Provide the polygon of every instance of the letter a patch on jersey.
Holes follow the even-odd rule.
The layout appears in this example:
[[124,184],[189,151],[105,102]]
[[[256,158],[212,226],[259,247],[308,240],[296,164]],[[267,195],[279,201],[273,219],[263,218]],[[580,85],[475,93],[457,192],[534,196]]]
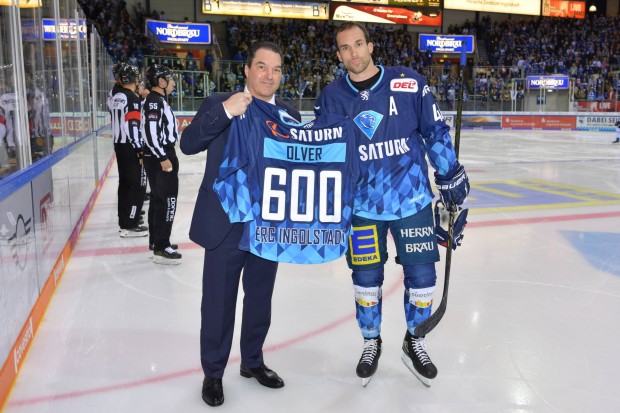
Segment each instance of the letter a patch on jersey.
[[384,116],[374,111],[363,111],[356,116],[353,120],[354,122],[367,137],[371,140],[379,125],[383,117]]

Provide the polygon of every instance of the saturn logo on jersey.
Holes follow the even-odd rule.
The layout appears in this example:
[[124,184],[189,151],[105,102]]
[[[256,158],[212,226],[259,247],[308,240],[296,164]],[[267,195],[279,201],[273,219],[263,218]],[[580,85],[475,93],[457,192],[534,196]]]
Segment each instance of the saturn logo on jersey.
[[286,135],[279,132],[278,133],[277,127],[278,129],[278,124],[275,122],[270,120],[266,120],[265,122],[267,126],[271,131],[274,136],[283,138],[287,138],[291,137],[287,134]]
[[392,91],[405,92],[415,93],[418,92],[418,83],[415,79],[407,78],[401,79],[392,79],[390,83],[390,87]]
[[372,140],[373,136],[377,129],[384,116],[374,111],[363,111],[356,116],[353,120],[360,130],[363,132],[365,136]]

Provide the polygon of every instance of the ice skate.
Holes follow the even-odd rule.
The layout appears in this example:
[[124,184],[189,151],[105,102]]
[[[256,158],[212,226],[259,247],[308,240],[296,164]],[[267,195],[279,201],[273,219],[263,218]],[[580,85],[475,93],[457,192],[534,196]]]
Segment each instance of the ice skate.
[[615,144],[617,143],[620,143],[620,138],[616,138],[616,140],[614,141],[611,142]]
[[376,338],[364,338],[364,348],[356,369],[356,373],[362,380],[363,387],[366,387],[372,378],[376,371],[378,366],[378,361],[381,355],[382,347],[382,341],[380,336]]
[[177,265],[181,264],[182,254],[179,253],[171,247],[167,247],[166,249],[162,250],[154,250],[152,261],[157,264],[168,265]]
[[148,230],[149,229],[144,226],[138,225],[134,227],[127,229],[120,229],[120,237],[124,238],[137,237],[143,237],[148,235]]
[[407,331],[402,345],[403,353],[401,358],[405,364],[425,386],[430,387],[432,381],[437,375],[437,370],[435,366],[432,362],[426,351],[425,341],[424,337],[417,337],[413,336]]

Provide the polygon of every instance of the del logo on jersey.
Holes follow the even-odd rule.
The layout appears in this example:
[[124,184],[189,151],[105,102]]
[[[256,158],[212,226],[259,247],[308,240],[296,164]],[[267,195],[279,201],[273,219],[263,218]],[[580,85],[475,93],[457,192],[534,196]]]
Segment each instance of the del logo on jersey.
[[392,79],[390,83],[390,88],[392,91],[403,92],[407,92],[414,93],[418,92],[418,83],[415,79],[409,78],[403,78],[399,79]]

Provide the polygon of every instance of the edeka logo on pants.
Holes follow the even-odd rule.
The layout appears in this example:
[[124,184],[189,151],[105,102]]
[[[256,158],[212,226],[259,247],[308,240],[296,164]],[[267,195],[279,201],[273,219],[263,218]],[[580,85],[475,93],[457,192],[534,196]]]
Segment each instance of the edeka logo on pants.
[[349,246],[351,254],[351,260],[354,265],[363,265],[372,264],[380,262],[380,256],[376,226],[366,226],[364,227],[353,227],[353,232],[349,239]]

